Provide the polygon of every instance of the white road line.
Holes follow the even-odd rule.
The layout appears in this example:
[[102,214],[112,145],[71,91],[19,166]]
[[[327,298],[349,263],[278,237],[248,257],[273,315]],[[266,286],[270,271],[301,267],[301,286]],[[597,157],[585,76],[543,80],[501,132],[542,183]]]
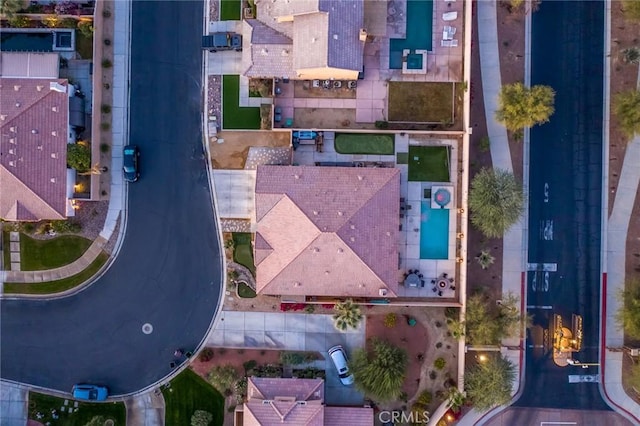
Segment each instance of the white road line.
[[527,305],[526,309],[538,309],[549,310],[553,309],[553,307],[549,305]]
[[577,425],[577,422],[555,422],[549,421],[551,422],[542,422],[541,421],[540,426],[549,425]]
[[538,270],[549,272],[557,272],[557,263],[527,263],[527,271],[531,272],[540,271]]

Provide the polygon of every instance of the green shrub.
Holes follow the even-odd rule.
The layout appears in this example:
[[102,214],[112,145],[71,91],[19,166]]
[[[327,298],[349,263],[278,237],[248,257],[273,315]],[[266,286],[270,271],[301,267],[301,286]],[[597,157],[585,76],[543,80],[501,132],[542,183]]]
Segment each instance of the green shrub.
[[230,365],[226,365],[224,366],[216,366],[212,368],[207,377],[209,383],[222,393],[228,395],[233,392],[232,390],[239,377],[238,373],[234,367]]
[[317,359],[314,353],[303,352],[284,351],[280,353],[280,363],[287,365],[297,365],[304,364],[315,361]]
[[257,365],[257,361],[253,360],[250,360],[243,363],[243,367],[246,373],[254,369]]
[[106,58],[102,60],[101,64],[103,68],[107,68],[107,69],[112,67],[112,61]]
[[79,32],[84,36],[88,38],[92,38],[93,36],[94,30],[93,21],[83,20],[78,22],[77,27]]
[[443,370],[446,365],[446,361],[441,356],[434,361],[434,367],[439,370]]
[[379,121],[375,121],[375,127],[378,129],[388,129],[389,125],[388,121],[378,120]]
[[213,348],[205,347],[200,353],[198,357],[199,361],[203,362],[207,362],[211,360],[214,356],[214,352]]
[[51,28],[55,28],[59,26],[60,22],[59,18],[56,16],[51,16],[51,15],[43,18],[41,22],[45,26]]
[[29,27],[31,23],[31,19],[29,17],[22,15],[16,15],[8,19],[8,23],[10,27],[19,28],[24,28]]
[[54,232],[59,233],[78,233],[81,229],[81,225],[78,223],[68,219],[66,220],[59,220],[51,222],[51,228]]
[[102,16],[105,18],[110,18],[112,15],[111,11],[107,9],[104,9],[102,13]]
[[397,322],[397,317],[395,313],[387,313],[389,314],[385,315],[384,321],[384,325],[389,328],[394,328]]
[[490,149],[490,139],[486,136],[485,136],[480,139],[478,147],[479,147],[480,152],[488,152]]
[[78,24],[78,20],[71,18],[63,18],[59,23],[58,27],[63,28],[76,28]]
[[191,426],[209,426],[213,419],[213,415],[209,412],[202,410],[196,410],[191,418]]
[[308,368],[293,371],[293,376],[297,378],[312,379],[320,378],[325,379],[325,371],[312,367],[306,367]]
[[102,104],[101,107],[101,112],[107,114],[111,113],[112,109],[110,105],[106,104]]
[[100,146],[100,151],[103,153],[108,153],[110,149],[110,145],[106,143],[102,143]]
[[307,304],[304,309],[304,311],[308,314],[313,314],[315,311],[315,306],[312,304]]
[[427,407],[432,401],[432,394],[430,391],[426,390],[420,394],[416,400],[415,404],[419,404],[425,407]]
[[101,130],[106,131],[108,131],[111,127],[111,126],[109,122],[102,122],[100,126]]
[[83,142],[72,144],[67,144],[67,165],[70,167],[75,169],[79,172],[84,172],[88,171],[91,167],[91,152],[89,147],[87,143]]

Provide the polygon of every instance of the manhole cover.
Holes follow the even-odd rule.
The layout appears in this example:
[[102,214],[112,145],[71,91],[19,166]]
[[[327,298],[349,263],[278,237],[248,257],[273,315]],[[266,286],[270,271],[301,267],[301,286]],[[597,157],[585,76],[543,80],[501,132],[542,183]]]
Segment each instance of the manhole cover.
[[147,323],[146,323],[142,326],[142,330],[144,334],[151,334],[153,331],[153,327],[151,324]]

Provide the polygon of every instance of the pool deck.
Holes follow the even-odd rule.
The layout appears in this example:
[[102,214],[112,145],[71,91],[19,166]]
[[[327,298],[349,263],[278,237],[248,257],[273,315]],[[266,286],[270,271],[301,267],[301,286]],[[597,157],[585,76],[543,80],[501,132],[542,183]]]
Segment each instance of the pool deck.
[[[401,170],[401,197],[405,199],[405,205],[404,218],[401,218],[402,230],[399,235],[400,268],[398,280],[402,282],[404,272],[410,269],[417,269],[424,275],[425,287],[412,288],[401,285],[398,289],[398,297],[441,298],[454,298],[456,295],[454,290],[444,290],[442,296],[434,295],[430,281],[444,273],[455,279],[456,275],[456,243],[457,239],[456,220],[457,207],[455,203],[457,194],[453,194],[452,204],[449,210],[449,248],[448,259],[443,260],[429,259],[420,259],[421,204],[424,199],[424,190],[433,186],[440,186],[439,183],[427,182],[408,182],[408,164],[399,164],[395,166]],[[456,141],[448,140],[433,140],[428,142],[411,140],[407,137],[396,136],[396,152],[408,152],[408,145],[431,145],[438,146],[447,145],[451,147],[450,171],[452,191],[455,191],[456,184],[455,180],[458,175],[458,149]]]

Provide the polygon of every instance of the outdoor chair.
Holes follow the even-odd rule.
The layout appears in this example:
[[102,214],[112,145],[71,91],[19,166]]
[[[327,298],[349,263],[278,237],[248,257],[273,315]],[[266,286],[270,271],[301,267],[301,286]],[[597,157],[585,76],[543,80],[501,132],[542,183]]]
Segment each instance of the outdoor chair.
[[275,107],[274,113],[275,112],[277,114],[281,114],[282,112],[282,108],[280,107]]
[[280,114],[275,114],[274,117],[274,121],[277,123],[281,122],[282,119],[282,115]]
[[287,128],[291,128],[293,125],[293,119],[291,118],[287,118],[285,123],[285,127]]
[[342,82],[340,81],[334,81],[333,83],[333,87],[336,89],[338,89],[342,87]]
[[350,89],[356,89],[357,85],[357,82],[355,80],[351,80],[347,82],[347,87]]

